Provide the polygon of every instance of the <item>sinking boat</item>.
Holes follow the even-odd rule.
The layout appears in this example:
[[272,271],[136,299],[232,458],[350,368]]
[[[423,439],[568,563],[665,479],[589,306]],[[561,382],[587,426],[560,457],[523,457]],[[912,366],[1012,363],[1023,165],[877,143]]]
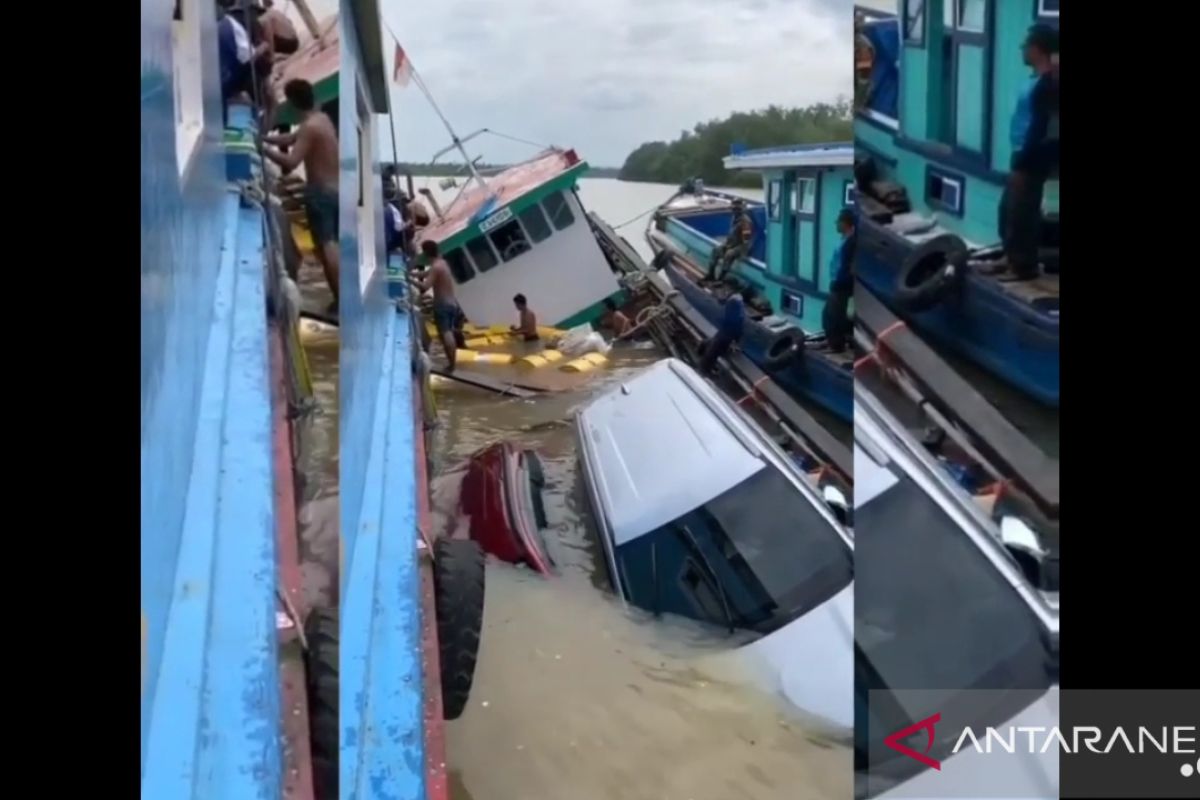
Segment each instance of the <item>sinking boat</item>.
[[551,574],[554,561],[548,552],[542,531],[548,526],[542,494],[545,480],[540,458],[536,451],[519,447],[511,442],[498,442],[477,452],[471,457],[460,493],[460,512],[469,518],[469,535],[485,552],[510,564],[523,564],[542,574]]
[[[1019,753],[1001,763],[969,748],[957,753],[951,751],[964,724],[976,730],[1058,726],[1059,602],[1042,541],[1024,518],[985,507],[905,426],[866,382],[855,381],[856,582],[855,611],[855,797],[970,797],[985,791],[1008,797],[1058,798],[1058,757]],[[912,735],[899,737],[901,746],[942,762],[935,772],[884,741],[906,729]],[[956,721],[939,730],[930,722],[935,713]]]
[[748,305],[746,331],[740,342],[741,349],[788,391],[820,406],[848,423],[852,416],[852,349],[836,353],[827,346],[822,327],[822,316],[834,276],[829,268],[838,240],[836,216],[852,199],[852,147],[846,143],[736,152],[725,159],[725,168],[761,171],[767,203],[744,201],[756,232],[748,256],[732,266],[732,278],[717,286],[702,281],[712,254],[731,228],[733,196],[691,182],[653,215],[647,237],[657,262],[680,293],[714,325],[720,320],[724,298],[746,285],[752,287],[757,295]]
[[578,181],[590,167],[573,150],[549,149],[526,161],[486,178],[475,173],[462,192],[445,208],[434,207],[435,220],[418,234],[418,242],[436,241],[455,278],[455,295],[467,318],[478,326],[510,325],[515,319],[512,297],[523,293],[543,323],[562,330],[593,321],[603,313],[605,299],[620,299],[621,289],[587,223],[586,213],[576,190]]
[[738,650],[795,706],[845,730],[852,722],[853,545],[851,532],[841,524],[802,470],[743,412],[683,362],[667,358],[590,402],[575,418],[585,493],[605,556],[607,575],[616,593],[628,603],[657,614],[670,613],[759,636]]
[[[861,68],[869,88],[855,118],[856,182],[860,212],[856,277],[897,314],[944,347],[961,354],[1047,406],[1059,406],[1059,331],[1058,180],[1047,183],[1039,252],[1042,273],[1035,280],[1015,281],[1001,272],[1004,254],[997,243],[998,212],[1012,149],[999,120],[1011,114],[1028,73],[1019,56],[1022,37],[1033,22],[1057,22],[1057,11],[1038,14],[1039,4],[1027,2],[977,20],[957,17],[948,6],[948,25],[931,26],[923,15],[914,19],[918,27],[904,33],[896,16],[859,10],[858,37]],[[940,52],[947,51],[945,76],[922,67],[928,52]]]

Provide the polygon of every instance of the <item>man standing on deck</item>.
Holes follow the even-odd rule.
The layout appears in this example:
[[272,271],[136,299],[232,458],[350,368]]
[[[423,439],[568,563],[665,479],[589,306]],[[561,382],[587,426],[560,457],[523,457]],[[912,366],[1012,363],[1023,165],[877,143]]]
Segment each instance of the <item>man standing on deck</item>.
[[327,114],[315,109],[313,85],[302,79],[293,79],[284,86],[285,96],[301,117],[296,133],[264,136],[265,144],[291,148],[285,154],[271,147],[264,147],[264,154],[287,174],[303,163],[305,170],[304,206],[311,234],[334,300],[330,311],[336,311],[339,294],[340,259],[339,254],[339,165],[337,132]]
[[710,374],[718,359],[728,351],[732,344],[740,339],[744,331],[745,313],[745,305],[753,295],[750,287],[743,287],[740,291],[732,294],[725,301],[721,322],[715,335],[705,343],[699,368],[699,372],[704,375]]
[[1009,274],[1001,280],[1032,280],[1040,275],[1038,256],[1041,222],[1041,209],[1045,183],[1058,166],[1059,148],[1058,127],[1059,93],[1055,62],[1059,49],[1058,30],[1044,24],[1036,24],[1029,29],[1023,50],[1025,63],[1033,69],[1034,75],[1021,93],[1010,123],[1010,134],[1013,152],[1009,177],[1000,202],[999,226]]
[[730,234],[713,252],[706,277],[708,281],[720,281],[735,262],[748,256],[754,236],[753,222],[745,209],[745,202],[740,197],[733,201],[732,207],[733,215]]
[[299,47],[299,37],[295,27],[287,16],[275,7],[273,0],[262,0],[263,10],[260,17],[260,21],[268,38],[272,43],[275,59],[279,60],[298,51]]
[[854,285],[853,269],[856,247],[856,223],[854,211],[844,207],[839,214],[836,223],[837,229],[842,238],[835,250],[830,264],[835,276],[830,288],[830,293],[823,310],[822,321],[827,343],[831,353],[841,353],[846,349],[851,330],[848,308]]
[[425,274],[412,277],[411,281],[420,293],[433,289],[433,314],[434,322],[448,362],[448,372],[453,372],[456,366],[457,337],[455,332],[462,314],[455,295],[453,275],[447,262],[441,256],[438,244],[430,239],[421,242],[421,251],[431,266]]
[[530,342],[538,341],[537,319],[535,314],[528,306],[527,298],[522,294],[516,294],[513,299],[514,304],[518,311],[519,318],[518,325],[511,326],[510,330],[513,335],[520,337],[523,341]]

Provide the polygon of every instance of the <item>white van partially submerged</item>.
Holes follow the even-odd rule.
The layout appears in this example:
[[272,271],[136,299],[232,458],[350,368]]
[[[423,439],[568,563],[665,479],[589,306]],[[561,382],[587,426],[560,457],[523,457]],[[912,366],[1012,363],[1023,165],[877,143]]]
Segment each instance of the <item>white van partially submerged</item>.
[[664,359],[589,403],[575,418],[582,473],[612,587],[626,602],[655,613],[671,613],[760,636],[737,651],[769,690],[781,692],[798,708],[848,732],[853,722],[853,540],[804,473],[751,419],[683,362]]

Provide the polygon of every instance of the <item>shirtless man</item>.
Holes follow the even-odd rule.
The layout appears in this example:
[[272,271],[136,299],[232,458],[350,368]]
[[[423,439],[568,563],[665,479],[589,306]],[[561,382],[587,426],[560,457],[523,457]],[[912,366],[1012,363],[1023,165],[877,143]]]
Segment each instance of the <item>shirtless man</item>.
[[608,315],[608,326],[612,331],[615,339],[619,339],[625,336],[632,326],[630,319],[622,312],[618,308],[615,302],[610,298],[604,300],[604,305]]
[[536,315],[528,306],[526,297],[522,294],[517,294],[513,299],[514,304],[518,311],[520,324],[509,327],[513,335],[521,337],[523,341],[530,342],[539,340]]
[[262,4],[265,10],[261,14],[260,21],[268,37],[272,42],[276,60],[283,58],[296,52],[299,48],[299,37],[295,27],[289,18],[282,12],[274,7],[274,0],[263,0]]
[[337,133],[333,123],[326,114],[316,109],[312,84],[302,79],[293,79],[285,85],[284,92],[288,102],[299,112],[300,124],[294,133],[264,136],[263,141],[269,145],[291,148],[286,154],[270,147],[264,148],[264,154],[287,174],[303,163],[305,170],[304,204],[311,234],[334,300],[332,308],[336,309],[339,295],[339,161]]
[[447,358],[449,372],[453,372],[456,365],[456,353],[457,345],[455,332],[462,314],[455,296],[453,275],[448,264],[442,257],[437,243],[430,240],[421,241],[420,249],[430,266],[426,274],[412,277],[412,283],[421,293],[433,289],[433,315],[436,328]]

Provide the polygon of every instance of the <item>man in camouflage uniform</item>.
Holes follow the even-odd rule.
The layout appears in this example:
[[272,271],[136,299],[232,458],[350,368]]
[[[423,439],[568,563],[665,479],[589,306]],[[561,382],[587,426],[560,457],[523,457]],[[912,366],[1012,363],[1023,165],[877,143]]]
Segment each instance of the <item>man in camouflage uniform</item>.
[[754,236],[754,227],[750,217],[746,211],[744,201],[739,198],[733,202],[733,216],[730,233],[722,243],[714,249],[706,277],[707,281],[720,281],[736,261],[748,257]]

